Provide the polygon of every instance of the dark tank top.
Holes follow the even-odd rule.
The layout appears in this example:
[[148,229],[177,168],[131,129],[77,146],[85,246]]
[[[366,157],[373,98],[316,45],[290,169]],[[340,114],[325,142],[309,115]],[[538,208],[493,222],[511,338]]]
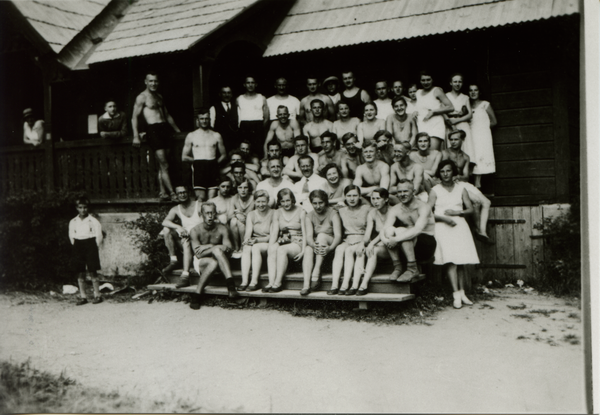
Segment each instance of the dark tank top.
[[351,97],[346,97],[342,92],[341,97],[341,101],[347,104],[350,110],[350,117],[354,117],[358,118],[362,121],[364,114],[364,109],[365,103],[362,101],[361,96],[363,90],[359,89],[355,95]]

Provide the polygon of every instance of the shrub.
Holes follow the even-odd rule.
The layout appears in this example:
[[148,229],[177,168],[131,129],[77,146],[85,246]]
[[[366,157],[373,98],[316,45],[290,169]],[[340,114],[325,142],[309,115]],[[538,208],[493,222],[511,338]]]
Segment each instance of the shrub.
[[163,240],[159,235],[163,228],[161,224],[165,217],[166,217],[171,206],[159,206],[150,209],[146,212],[140,214],[139,218],[133,221],[126,222],[125,226],[135,246],[146,256],[146,260],[140,265],[139,274],[136,278],[130,278],[130,283],[136,286],[144,286],[156,279],[158,273],[156,269],[162,269],[169,261],[169,256]]
[[581,288],[581,264],[580,219],[579,205],[575,202],[569,210],[555,217],[547,218],[533,226],[543,232],[545,245],[544,260],[538,263],[539,278],[533,283],[539,291],[552,293],[556,295],[572,295],[579,296]]
[[69,269],[71,249],[68,233],[69,222],[77,213],[73,201],[82,194],[62,191],[56,192],[46,192],[24,191],[21,195],[6,197],[0,201],[0,264],[0,287],[11,286],[17,288],[41,288],[50,284],[73,282],[73,276]]

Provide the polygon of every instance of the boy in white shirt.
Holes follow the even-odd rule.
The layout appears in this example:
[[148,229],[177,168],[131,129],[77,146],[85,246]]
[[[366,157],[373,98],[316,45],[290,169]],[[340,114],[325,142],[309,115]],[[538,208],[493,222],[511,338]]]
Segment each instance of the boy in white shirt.
[[88,214],[89,200],[85,196],[76,200],[76,208],[79,214],[69,222],[69,238],[73,247],[72,254],[72,262],[73,270],[77,275],[81,298],[75,305],[83,305],[88,303],[85,288],[85,278],[86,268],[91,277],[94,291],[94,297],[93,304],[97,304],[103,302],[99,289],[99,284],[97,271],[101,269],[99,257],[98,248],[103,238],[101,226],[100,222],[96,219]]

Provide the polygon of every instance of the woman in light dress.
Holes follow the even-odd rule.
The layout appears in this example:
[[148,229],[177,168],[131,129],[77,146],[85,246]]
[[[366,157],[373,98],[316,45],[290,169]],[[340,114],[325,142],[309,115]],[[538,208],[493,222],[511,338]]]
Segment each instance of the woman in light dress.
[[345,134],[349,132],[355,134],[357,133],[357,128],[360,122],[360,119],[355,117],[350,117],[350,108],[346,102],[342,101],[338,101],[337,105],[338,119],[333,123],[332,132],[335,133],[337,137],[341,137]]
[[[243,249],[241,262],[242,274],[242,282],[237,290],[255,291],[259,289],[258,281],[262,264],[262,258],[268,251],[274,213],[274,210],[269,208],[269,195],[267,191],[263,190],[259,190],[254,193],[255,210],[251,211],[247,216],[245,238],[243,244]],[[275,267],[269,267],[269,282],[274,281],[275,277],[271,274],[275,271]],[[270,292],[272,285],[270,284],[263,288],[263,292]],[[248,281],[251,267],[252,269],[252,277],[249,284]]]
[[[372,208],[368,203],[362,202],[360,188],[355,185],[349,185],[344,190],[346,206],[340,209],[339,212],[344,233],[344,242],[336,248],[333,264],[332,279],[331,289],[326,293],[329,295],[355,295],[358,290],[361,276],[364,272],[365,258],[365,248],[368,244],[370,240],[370,235],[366,235],[367,221],[368,214]],[[342,266],[344,270],[344,276],[341,287],[338,286],[342,271]],[[350,281],[352,277],[352,287],[350,287]]]
[[406,100],[407,105],[406,109],[406,113],[410,115],[412,115],[418,112],[416,95],[418,88],[417,84],[415,83],[411,83],[407,91],[408,97]]
[[452,104],[444,93],[442,89],[433,85],[433,78],[428,71],[424,70],[420,72],[420,81],[422,88],[416,92],[417,124],[419,132],[427,132],[431,138],[431,148],[435,150],[441,150],[442,144],[446,135],[446,128],[443,115],[453,111],[454,109]]
[[230,221],[230,227],[233,237],[234,251],[231,258],[241,258],[242,251],[241,248],[246,229],[246,222],[248,213],[254,210],[254,199],[252,194],[253,188],[250,180],[244,179],[237,187],[237,194],[232,197],[233,211],[233,216]]
[[470,104],[473,112],[473,116],[471,122],[471,132],[473,136],[474,152],[474,156],[470,159],[476,164],[473,172],[475,177],[475,187],[481,188],[481,175],[495,173],[495,161],[491,129],[498,123],[494,112],[489,102],[480,99],[479,87],[473,83],[469,87]]
[[449,131],[463,130],[466,135],[461,149],[470,157],[470,161],[474,163],[474,151],[473,138],[469,122],[472,118],[472,111],[468,96],[460,92],[463,85],[463,75],[458,73],[452,76],[450,84],[452,88],[446,95],[454,107],[454,110],[444,116]]
[[464,264],[478,264],[479,260],[470,229],[464,217],[473,213],[473,207],[468,195],[461,182],[455,182],[454,178],[458,173],[458,168],[452,160],[442,160],[438,166],[437,175],[442,183],[433,187],[430,193],[428,203],[434,212],[435,222],[435,238],[437,243],[434,264],[443,265],[451,283],[453,291],[453,306],[460,309],[462,304],[472,305],[471,301],[466,297],[464,290]]
[[270,275],[275,274],[275,280],[269,282],[272,287],[270,292],[276,292],[281,291],[282,283],[283,278],[287,270],[290,258],[297,262],[303,259],[306,246],[305,231],[305,211],[297,204],[293,193],[290,189],[286,188],[278,192],[277,197],[279,209],[275,212],[269,245],[269,266],[276,266],[275,273],[269,272]]
[[376,118],[378,111],[376,104],[372,103],[365,104],[364,115],[364,121],[360,122],[357,128],[357,137],[361,147],[365,140],[371,140],[379,130],[385,130],[386,121],[382,119]]
[[334,209],[339,210],[339,208],[344,206],[344,200],[345,200],[343,192],[346,187],[352,183],[351,179],[343,177],[340,167],[334,163],[329,163],[320,170],[320,175],[327,180],[327,187],[324,189],[328,195],[329,203]]

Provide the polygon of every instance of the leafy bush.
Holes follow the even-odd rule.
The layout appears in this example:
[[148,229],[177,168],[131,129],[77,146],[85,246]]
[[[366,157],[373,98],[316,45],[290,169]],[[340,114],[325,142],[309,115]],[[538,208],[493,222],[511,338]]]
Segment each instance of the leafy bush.
[[166,217],[171,206],[159,206],[149,210],[148,212],[141,213],[138,219],[126,222],[125,226],[135,246],[146,256],[146,260],[141,264],[138,277],[130,278],[130,283],[136,286],[143,286],[153,282],[157,275],[157,269],[162,269],[169,261],[169,256],[163,240],[159,235],[163,228],[161,224],[165,217]]
[[556,295],[570,295],[579,296],[581,288],[581,268],[580,213],[578,204],[574,203],[569,210],[553,218],[546,218],[540,223],[534,225],[535,229],[540,230],[544,235],[544,260],[538,263],[539,278],[533,283],[539,291],[552,293]]
[[50,284],[73,282],[73,276],[69,268],[71,253],[71,246],[68,236],[69,221],[78,214],[73,201],[82,194],[67,192],[44,192],[24,191],[21,195],[8,197],[0,200],[0,263],[0,287],[12,286],[18,288],[41,288]]

